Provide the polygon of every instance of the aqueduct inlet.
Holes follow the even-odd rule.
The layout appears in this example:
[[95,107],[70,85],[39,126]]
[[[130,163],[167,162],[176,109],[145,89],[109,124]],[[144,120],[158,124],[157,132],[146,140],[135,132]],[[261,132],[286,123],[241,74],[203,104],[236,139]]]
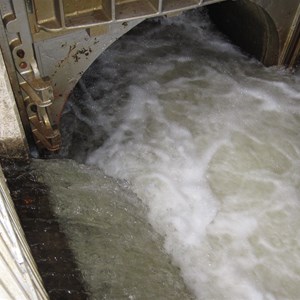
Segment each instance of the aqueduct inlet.
[[[35,144],[40,151],[57,151],[60,147],[60,135],[59,128],[60,116],[70,93],[82,75],[99,55],[120,37],[145,19],[160,16],[172,17],[186,10],[207,6],[211,17],[215,24],[237,44],[246,51],[268,66],[277,65],[292,68],[299,64],[300,42],[300,0],[240,0],[236,1],[226,0],[99,0],[86,1],[66,0],[2,0],[0,6],[1,17],[0,28],[1,37],[0,42],[0,115],[1,119],[0,138],[0,157],[19,158],[29,157],[28,144]],[[11,295],[18,299],[48,299],[23,234],[5,183],[5,179],[0,169],[0,182],[1,242],[0,247],[3,265],[8,279],[1,295]]]

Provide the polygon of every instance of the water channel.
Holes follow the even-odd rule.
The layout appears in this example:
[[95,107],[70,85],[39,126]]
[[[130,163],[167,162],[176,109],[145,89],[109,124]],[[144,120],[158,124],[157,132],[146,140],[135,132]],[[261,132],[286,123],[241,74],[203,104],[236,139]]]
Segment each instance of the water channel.
[[43,174],[43,180],[50,184],[52,206],[69,239],[77,260],[94,299],[217,299],[244,300],[299,299],[300,289],[300,76],[276,67],[267,68],[244,54],[214,29],[205,11],[196,10],[174,18],[154,19],[142,24],[120,39],[95,62],[78,85],[66,106],[62,121],[64,146],[59,159],[44,161],[36,160],[33,165]]

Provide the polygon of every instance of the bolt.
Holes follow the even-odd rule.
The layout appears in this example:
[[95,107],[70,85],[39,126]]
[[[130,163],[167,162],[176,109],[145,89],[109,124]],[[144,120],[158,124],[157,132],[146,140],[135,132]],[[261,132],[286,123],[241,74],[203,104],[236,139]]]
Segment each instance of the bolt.
[[33,104],[30,106],[30,108],[33,113],[37,113],[37,105]]
[[25,53],[23,49],[21,49],[17,50],[17,53],[16,53],[19,58],[24,58],[25,54]]
[[26,69],[28,65],[27,64],[27,63],[23,61],[23,62],[20,63],[19,66],[21,69]]

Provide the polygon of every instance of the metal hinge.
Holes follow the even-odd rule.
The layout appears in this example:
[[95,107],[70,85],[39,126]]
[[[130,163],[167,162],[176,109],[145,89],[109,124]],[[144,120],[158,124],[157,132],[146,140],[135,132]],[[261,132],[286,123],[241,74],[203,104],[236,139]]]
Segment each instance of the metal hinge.
[[17,0],[4,0],[1,8],[4,7],[1,11],[4,24],[11,53],[14,63],[26,111],[33,136],[39,149],[46,149],[50,151],[57,151],[60,147],[61,141],[60,132],[53,124],[49,116],[49,112],[54,99],[52,86],[49,78],[41,78],[40,73],[35,58],[30,28],[29,23],[27,18],[25,2]]
[[44,79],[31,78],[31,80],[28,78],[31,76],[20,77],[20,84],[22,91],[25,105],[27,113],[31,127],[37,146],[42,149],[44,148],[50,151],[56,151],[60,149],[61,139],[59,130],[54,128],[49,118],[48,111],[52,103],[53,95],[52,86]]

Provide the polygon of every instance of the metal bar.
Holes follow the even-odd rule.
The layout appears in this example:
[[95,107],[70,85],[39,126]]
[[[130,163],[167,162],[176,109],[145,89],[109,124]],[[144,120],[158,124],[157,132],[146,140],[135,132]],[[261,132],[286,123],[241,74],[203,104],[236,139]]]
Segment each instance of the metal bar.
[[63,1],[61,0],[59,0],[59,11],[60,23],[63,30],[66,26],[65,23],[65,16],[64,12]]
[[115,0],[112,0],[111,3],[111,13],[112,21],[115,21],[116,19],[116,4]]
[[300,50],[299,48],[300,41],[299,43],[300,33],[300,3],[299,5],[296,12],[287,38],[284,44],[284,46],[279,59],[279,64],[289,66],[287,67],[292,67],[296,62],[296,60]]

